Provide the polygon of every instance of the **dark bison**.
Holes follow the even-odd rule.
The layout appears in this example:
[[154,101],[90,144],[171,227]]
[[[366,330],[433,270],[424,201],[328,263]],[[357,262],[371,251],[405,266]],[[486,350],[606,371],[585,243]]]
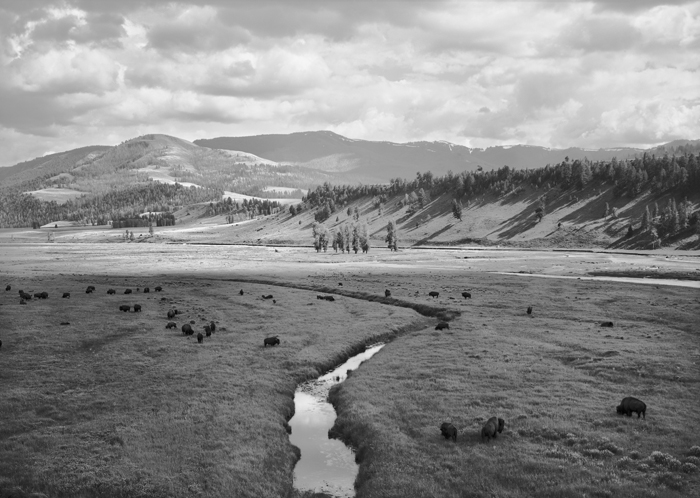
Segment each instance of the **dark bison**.
[[112,295],[116,293],[117,292],[113,289],[109,289],[107,292],[107,294]]
[[197,334],[197,340],[200,345],[203,341],[204,336],[203,336],[201,332]]
[[70,298],[70,293],[68,292],[64,292],[62,298]]
[[5,290],[8,291],[12,290],[11,289],[11,285],[7,285]]
[[482,439],[486,438],[488,441],[492,438],[496,438],[498,433],[502,432],[505,424],[504,420],[496,417],[491,417],[482,428],[481,435]]
[[317,300],[324,300],[325,298],[325,297],[321,295],[317,295]]
[[183,334],[186,335],[192,335],[195,333],[194,332],[191,325],[189,324],[184,324],[181,329]]
[[387,289],[385,291],[385,297],[391,297],[391,291]]
[[244,291],[241,289],[239,293],[241,296],[244,295]]
[[88,286],[86,290],[86,294],[87,292],[88,294],[93,292],[97,289],[93,286]]
[[532,306],[528,306],[527,310],[527,314],[530,315],[532,314]]
[[212,322],[211,320],[209,327],[210,326],[211,331],[213,334],[216,330],[216,325],[213,320]]
[[132,290],[130,289],[126,289],[124,292],[124,294],[131,294],[132,292]]
[[162,291],[162,287],[161,286],[157,286],[156,288],[155,286],[155,291],[158,292]]
[[439,296],[439,292],[434,291],[430,291],[428,295],[431,297],[436,298],[440,297]]
[[605,321],[600,324],[601,327],[613,327],[614,325],[612,321]]
[[205,329],[205,333],[207,337],[210,337],[212,333],[211,328],[209,326],[205,326],[204,329]]
[[462,295],[465,299],[468,298],[472,299],[470,298],[472,297],[470,292],[463,292]]
[[265,299],[273,299],[273,295],[269,294],[271,295],[263,295],[262,298]]
[[276,336],[272,336],[274,337],[269,337],[264,339],[264,348],[268,345],[272,346],[279,345],[280,343],[280,339]]
[[129,306],[131,305],[120,305],[119,310],[125,312],[129,312],[131,307]]
[[145,287],[143,291],[145,293],[150,293],[150,289],[151,288]]
[[141,312],[142,307],[141,306],[140,304],[135,304],[134,307],[134,312]]
[[335,300],[333,296],[324,296],[324,298],[325,300],[330,302],[334,302]]
[[43,299],[47,299],[48,297],[48,293],[45,291],[44,291],[39,294],[39,298]]
[[174,310],[169,310],[167,313],[167,318],[169,319],[173,319],[176,315],[176,311]]
[[341,282],[338,283],[339,286],[343,286],[343,283]]
[[175,322],[168,322],[167,326],[166,324],[166,329],[170,329],[178,327],[177,326]]
[[2,342],[0,339],[0,349],[2,346]]
[[449,440],[451,438],[456,442],[458,432],[454,425],[445,421],[440,427],[441,432],[442,436]]
[[27,293],[23,292],[25,291],[20,291],[20,297],[25,300],[31,300],[32,297],[31,294]]
[[618,405],[616,409],[618,414],[624,414],[631,418],[633,412],[637,412],[639,419],[641,415],[645,419],[646,406],[645,403],[633,397],[627,397],[622,400],[621,405]]
[[435,330],[439,330],[448,329],[450,328],[448,323],[446,322],[439,322],[437,326],[436,325]]
[[42,297],[42,294],[39,292],[35,293],[34,292],[34,298],[39,299]]

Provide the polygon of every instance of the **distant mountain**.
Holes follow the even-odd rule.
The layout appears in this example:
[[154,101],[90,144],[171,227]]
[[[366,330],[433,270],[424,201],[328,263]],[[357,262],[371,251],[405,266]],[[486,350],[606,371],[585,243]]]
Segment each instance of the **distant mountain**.
[[13,166],[5,167],[0,167],[0,184],[7,185],[19,183],[44,175],[59,174],[65,170],[75,166],[75,164],[87,158],[91,155],[98,155],[111,148],[108,146],[101,146],[97,145],[84,147],[64,152],[52,154],[19,163]]
[[523,145],[490,147],[485,149],[464,147],[443,141],[399,143],[350,139],[329,131],[310,132],[242,137],[225,137],[195,140],[195,144],[210,148],[243,151],[284,164],[293,164],[330,172],[343,172],[347,174],[373,178],[381,183],[393,178],[413,178],[416,172],[430,171],[437,175],[445,174],[449,170],[455,172],[474,171],[481,167],[488,170],[508,166],[515,169],[536,168],[561,162],[567,157],[573,160],[587,158],[593,161],[609,160],[615,157],[622,159],[645,151],[641,149],[631,148],[601,149],[596,150],[575,148],[559,149]]

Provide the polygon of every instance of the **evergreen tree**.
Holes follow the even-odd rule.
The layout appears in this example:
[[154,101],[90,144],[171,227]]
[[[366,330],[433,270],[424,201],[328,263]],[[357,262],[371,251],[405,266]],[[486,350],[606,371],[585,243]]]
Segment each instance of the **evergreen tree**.
[[356,221],[359,221],[360,216],[358,207],[356,206],[354,209],[353,215],[353,219]]
[[363,223],[360,227],[359,235],[360,237],[360,246],[363,253],[368,253],[370,247],[369,230],[367,224]]
[[344,234],[345,250],[349,255],[352,242],[352,232],[351,227],[349,223],[345,223],[343,227]]
[[357,254],[360,248],[360,236],[357,222],[352,225],[352,231],[351,235],[352,239],[352,248],[355,254]]
[[153,223],[151,220],[149,223],[149,233],[151,237],[155,234],[154,233]]
[[397,251],[398,236],[396,224],[394,220],[388,222],[387,229],[387,234],[385,240],[388,244],[388,248],[393,251]]
[[338,227],[338,231],[336,233],[336,245],[341,251],[343,253],[345,252],[344,233],[342,225],[341,227]]
[[462,219],[462,212],[463,208],[461,203],[458,199],[453,199],[452,204],[452,208],[453,216],[459,220],[460,222]]
[[644,212],[642,217],[641,228],[644,232],[649,230],[651,226],[651,222],[650,218],[651,216],[649,210],[648,205],[647,205]]

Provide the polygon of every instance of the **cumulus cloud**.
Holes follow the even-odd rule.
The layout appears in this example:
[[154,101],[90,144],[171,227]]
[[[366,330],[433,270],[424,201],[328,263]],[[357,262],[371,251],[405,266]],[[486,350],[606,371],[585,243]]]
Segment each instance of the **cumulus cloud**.
[[190,139],[214,136],[290,132],[325,128],[356,138],[399,141],[443,139],[472,146],[524,143],[558,147],[647,146],[678,138],[699,138],[700,89],[696,54],[700,48],[700,1],[602,0],[568,2],[421,0],[397,1],[239,0],[55,0],[4,0],[0,6],[0,135],[7,165],[52,150],[104,142],[105,136],[117,143],[142,133],[163,132]]

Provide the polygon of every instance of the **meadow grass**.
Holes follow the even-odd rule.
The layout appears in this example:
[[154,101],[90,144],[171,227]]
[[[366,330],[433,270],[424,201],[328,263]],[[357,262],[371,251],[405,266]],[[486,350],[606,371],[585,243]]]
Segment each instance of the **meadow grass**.
[[[326,372],[372,342],[426,325],[427,319],[410,310],[340,297],[334,302],[318,301],[311,291],[244,283],[245,295],[237,294],[242,285],[208,280],[170,277],[164,281],[144,282],[142,278],[66,277],[18,281],[15,286],[32,293],[46,290],[51,297],[21,305],[15,290],[0,295],[3,320],[0,380],[0,496],[28,496],[35,492],[57,497],[287,496],[292,493],[292,472],[299,455],[289,441],[285,423],[293,414],[293,394],[298,383]],[[218,330],[200,346],[195,337],[183,337],[179,326],[193,319],[195,332],[214,319]],[[177,330],[165,330],[169,308],[178,308]],[[120,313],[118,305],[142,303],[143,313]],[[281,345],[263,349],[263,337],[279,334]],[[123,289],[149,285],[152,293],[123,295]],[[98,287],[94,294],[83,293],[88,283]],[[261,299],[262,294],[274,293],[276,302]],[[152,292],[156,284],[164,285],[164,293]],[[113,297],[105,293],[112,286],[118,291]],[[69,290],[71,299],[59,298]]]
[[[444,332],[426,329],[408,334],[386,346],[342,384],[333,387],[329,396],[339,415],[333,431],[356,449],[360,469],[356,484],[358,498],[373,497],[543,496],[548,497],[601,496],[629,497],[650,496],[697,496],[700,491],[698,432],[700,391],[698,306],[698,291],[676,288],[579,281],[548,281],[491,275],[444,275],[439,280],[421,279],[420,296],[431,285],[449,300],[465,287],[471,288],[473,300],[453,300],[462,313]],[[646,420],[617,416],[615,408],[624,396],[635,396],[647,402]],[[491,442],[481,440],[480,428],[492,415],[506,419],[506,430]],[[443,439],[439,429],[442,422],[452,422],[460,432],[456,443]],[[614,328],[599,328],[602,320],[614,320]],[[417,282],[395,277],[396,286]],[[524,313],[527,305],[535,306],[532,317]]]

